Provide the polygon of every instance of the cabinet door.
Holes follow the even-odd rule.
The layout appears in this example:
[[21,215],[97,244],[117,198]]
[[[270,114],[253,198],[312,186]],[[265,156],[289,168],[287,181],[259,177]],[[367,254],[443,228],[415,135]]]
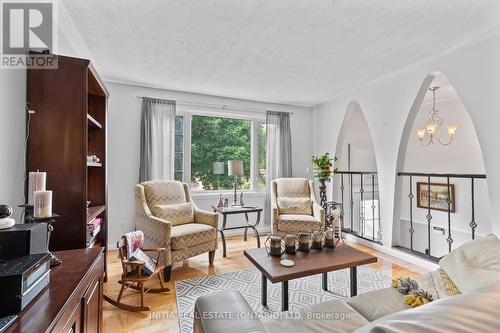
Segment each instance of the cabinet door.
[[84,327],[83,332],[88,333],[99,333],[101,330],[102,297],[102,276],[91,283],[82,300],[83,301],[84,315]]
[[82,325],[81,320],[81,309],[82,309],[80,304],[78,304],[78,306],[74,309],[72,314],[71,314],[70,318],[63,327],[62,330],[63,333],[81,333],[81,329]]

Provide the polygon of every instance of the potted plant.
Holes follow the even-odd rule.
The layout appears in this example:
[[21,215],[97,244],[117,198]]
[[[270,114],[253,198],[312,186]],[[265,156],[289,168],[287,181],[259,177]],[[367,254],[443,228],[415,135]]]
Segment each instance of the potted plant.
[[333,165],[337,158],[335,157],[330,157],[329,152],[321,155],[316,156],[312,156],[312,160],[314,177],[320,182],[319,191],[320,189],[320,196],[321,206],[325,208],[326,196],[326,185],[325,183],[331,180],[332,176],[338,169],[333,169]]
[[335,156],[334,158],[330,157],[329,152],[321,155],[316,156],[312,156],[312,160],[314,176],[316,179],[322,183],[329,181],[334,173],[335,173],[337,169],[333,169],[333,164],[337,159]]

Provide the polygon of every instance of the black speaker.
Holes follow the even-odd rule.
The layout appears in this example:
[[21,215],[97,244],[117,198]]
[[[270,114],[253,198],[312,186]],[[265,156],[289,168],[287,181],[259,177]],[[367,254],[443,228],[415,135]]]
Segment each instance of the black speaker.
[[15,224],[12,228],[0,230],[0,260],[7,260],[29,255],[32,254],[47,253],[47,223],[27,223],[25,224]]

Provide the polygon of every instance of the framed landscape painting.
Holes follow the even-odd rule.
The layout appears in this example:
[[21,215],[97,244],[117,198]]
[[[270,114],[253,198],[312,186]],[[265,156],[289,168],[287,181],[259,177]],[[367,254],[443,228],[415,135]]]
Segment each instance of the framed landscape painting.
[[[439,183],[430,183],[430,209],[435,210],[447,212],[448,210],[448,193],[447,184]],[[427,209],[429,202],[428,183],[422,182],[417,182],[417,207]],[[454,185],[450,184],[451,207],[450,211],[455,214],[455,192]]]

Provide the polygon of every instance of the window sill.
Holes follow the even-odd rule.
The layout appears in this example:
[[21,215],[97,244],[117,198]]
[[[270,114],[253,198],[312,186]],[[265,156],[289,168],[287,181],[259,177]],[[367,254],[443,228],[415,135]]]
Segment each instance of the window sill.
[[[207,191],[191,192],[190,194],[192,198],[196,199],[209,198],[213,198],[217,197],[222,194],[224,196],[232,196],[234,195],[234,191],[230,190],[232,191]],[[250,190],[245,190],[247,191],[243,191],[243,194],[244,198],[247,197],[262,197],[266,196],[264,191]],[[241,192],[241,190],[238,190],[238,196]]]

